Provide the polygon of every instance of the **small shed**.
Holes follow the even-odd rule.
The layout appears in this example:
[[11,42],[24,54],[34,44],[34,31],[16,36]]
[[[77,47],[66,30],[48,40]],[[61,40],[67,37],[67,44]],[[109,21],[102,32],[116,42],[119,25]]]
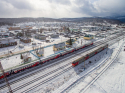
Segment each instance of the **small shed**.
[[23,63],[30,62],[32,60],[31,57],[30,58],[28,54],[22,54],[24,55],[21,54],[22,59],[21,57],[22,60],[23,58]]
[[38,57],[44,56],[44,52],[41,50],[36,53]]

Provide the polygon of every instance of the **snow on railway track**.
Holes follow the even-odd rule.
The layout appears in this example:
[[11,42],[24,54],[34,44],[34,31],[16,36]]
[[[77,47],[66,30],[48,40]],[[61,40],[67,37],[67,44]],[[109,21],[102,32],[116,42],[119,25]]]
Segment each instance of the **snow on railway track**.
[[[90,82],[90,83],[86,85],[83,89],[80,90],[80,92],[85,93],[86,90],[99,78],[110,66],[113,62],[117,61],[117,58],[124,44],[124,42],[120,47],[119,49],[116,53],[114,57],[112,57],[112,58],[109,63],[108,61],[107,64],[106,64],[101,68],[97,70],[95,70],[97,71],[92,74],[96,74],[94,75],[95,76],[91,78],[93,78]],[[99,73],[97,74],[94,73]]]
[[[33,90],[42,84],[38,83],[37,85],[33,86],[33,88],[30,87],[28,90],[22,91],[25,92],[31,92],[31,90]],[[65,70],[66,69],[62,70],[65,71]],[[62,72],[61,73],[62,75]],[[55,76],[56,76],[56,75],[55,74]],[[59,75],[58,74],[58,76],[59,76]],[[55,77],[54,76],[54,78],[55,78]]]
[[[61,65],[61,64],[65,66],[61,66],[59,68],[56,69],[51,71],[51,69],[48,70],[51,71],[52,71],[44,75],[37,78],[35,77],[36,79],[33,78],[33,80],[32,79],[30,79],[30,77],[25,80],[24,80],[24,82],[27,81],[27,79],[29,80],[31,80],[30,82],[26,83],[24,85],[23,84],[22,85],[18,82],[18,84],[14,86],[14,87],[18,85],[20,85],[18,88],[13,89],[13,91],[15,91],[20,89],[20,86],[22,88],[32,83],[34,83],[35,81],[37,81],[42,78],[41,77],[43,78],[43,77],[45,77],[46,75],[50,75],[54,73],[57,71],[61,70],[60,72],[57,73],[61,73],[65,71],[67,71],[66,69],[64,69],[65,67],[69,66],[69,68],[67,68],[69,70],[69,68],[72,68],[71,64],[73,60],[78,58],[78,56],[75,57],[75,56],[71,58],[70,61],[69,60],[65,61],[65,63],[68,63],[64,65],[64,63],[59,64]],[[39,74],[41,74],[41,73],[38,73],[37,76],[39,76]],[[60,69],[63,68],[63,71]],[[57,75],[53,75],[53,76],[57,76]],[[90,48],[93,48],[93,47],[90,47]],[[86,51],[89,49],[86,49]],[[13,87],[13,85],[11,87]],[[54,78],[56,78],[54,77]],[[22,83],[22,81],[21,82]],[[24,86],[22,87],[22,86]],[[80,52],[81,53],[81,52]],[[73,56],[73,55],[72,55]],[[64,60],[63,60],[64,61]],[[47,72],[47,71],[46,72]],[[59,74],[58,74],[59,75]],[[31,77],[32,78],[32,77]],[[34,81],[34,82],[33,82]],[[11,83],[10,83],[11,84]],[[13,84],[13,83],[12,84]]]
[[[72,68],[71,65],[69,68],[65,69],[63,69],[63,73],[68,70]],[[58,72],[57,74],[52,76],[55,78],[54,76],[56,76],[56,77],[60,75]],[[14,91],[18,90],[20,88],[15,88]],[[40,83],[36,85],[37,87]],[[26,87],[24,85],[21,86]],[[99,45],[98,42],[97,44]],[[81,52],[83,52],[82,50]],[[54,69],[53,71],[55,71]],[[27,89],[26,91],[28,91]],[[87,50],[87,49],[86,48],[86,50]],[[70,63],[69,62],[69,64],[70,64]],[[65,66],[65,65],[64,64],[64,66]],[[52,71],[52,73],[53,73],[53,72]],[[45,80],[44,79],[44,81],[45,81]],[[49,81],[50,81],[50,80],[49,79]],[[27,84],[28,84],[28,83],[27,82]],[[31,88],[30,87],[30,89],[31,89]]]
[[[104,63],[103,61],[99,61],[101,62],[101,67],[98,63],[98,65],[93,68],[95,69],[91,69],[88,73],[83,74],[82,72],[80,75],[81,76],[76,76],[76,78],[68,82],[67,85],[62,85],[64,86],[60,87],[61,88],[57,90],[52,93],[64,93],[64,92],[68,93],[69,92],[74,93],[78,92],[76,93],[85,93],[86,90],[101,76],[99,75],[102,75],[107,68],[114,62],[119,54],[124,43],[123,43],[119,49],[118,49],[116,53],[115,51],[115,56],[112,56],[112,60],[111,60],[110,59],[110,57],[111,56],[106,57],[102,60],[104,60]],[[111,62],[106,62],[108,61],[109,61],[109,59],[110,61]],[[80,87],[81,86],[83,87]]]

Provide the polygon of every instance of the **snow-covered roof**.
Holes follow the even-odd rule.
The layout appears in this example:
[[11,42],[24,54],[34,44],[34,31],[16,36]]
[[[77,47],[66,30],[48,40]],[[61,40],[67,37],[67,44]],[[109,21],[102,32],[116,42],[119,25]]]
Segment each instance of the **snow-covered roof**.
[[16,40],[11,37],[7,38],[4,38],[0,39],[0,44],[6,44],[12,42],[16,42],[14,41]]
[[0,28],[0,33],[4,33],[8,32],[8,29],[4,28]]
[[64,47],[65,46],[65,42],[57,44],[53,45],[56,47],[54,48]]
[[38,53],[41,55],[43,54],[43,51],[40,50]]
[[82,27],[89,27],[87,28],[95,27],[99,27],[97,26],[93,26],[89,25],[87,26],[79,26]]
[[21,37],[21,39],[25,40],[29,40],[29,38],[25,37]]
[[0,35],[8,35],[9,37],[9,33],[4,32],[6,33],[1,33],[0,31]]

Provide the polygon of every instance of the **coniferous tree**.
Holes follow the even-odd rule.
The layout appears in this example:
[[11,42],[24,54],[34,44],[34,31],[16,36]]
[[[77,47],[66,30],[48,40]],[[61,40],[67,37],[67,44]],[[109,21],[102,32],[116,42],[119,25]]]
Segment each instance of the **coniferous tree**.
[[70,36],[69,44],[72,45],[72,40]]

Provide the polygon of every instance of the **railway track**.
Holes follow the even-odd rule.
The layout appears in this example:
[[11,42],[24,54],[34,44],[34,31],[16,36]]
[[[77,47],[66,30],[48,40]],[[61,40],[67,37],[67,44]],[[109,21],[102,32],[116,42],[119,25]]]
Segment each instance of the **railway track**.
[[[29,92],[34,89],[43,84],[45,84],[43,82],[45,81],[43,81],[39,83],[32,87],[31,87],[28,89],[22,92],[23,93]],[[67,69],[69,70],[70,67],[71,70],[72,66],[69,67],[69,68],[65,69],[62,73],[61,71],[61,74],[67,71]],[[56,75],[56,77],[60,75],[60,73],[57,74],[52,77],[54,78],[51,78],[51,80],[55,78]],[[46,82],[50,81],[49,77],[45,83],[48,83]],[[48,81],[48,79],[49,79],[49,80]]]
[[82,89],[81,90],[80,92],[84,93],[96,80],[106,71],[113,62],[117,61],[117,58],[124,44],[125,43],[123,43],[118,51],[115,56],[110,63],[105,66],[102,70],[101,72],[100,70],[100,74],[99,72],[97,76],[92,79],[94,80],[90,80],[92,81],[88,84]]
[[[26,79],[26,78],[30,77],[36,74],[38,74],[39,72],[43,71],[43,69],[39,70],[39,71],[37,71],[36,73],[32,73],[32,74],[28,75],[25,77],[12,82],[10,82],[11,85],[19,81]],[[59,62],[58,64],[55,64],[58,65],[59,63],[62,63],[65,62],[67,60],[67,58]],[[63,66],[63,67],[66,67],[66,66],[71,65],[72,62],[74,59],[71,62]],[[6,85],[5,86],[1,86],[0,90],[1,89],[7,86]],[[75,57],[75,55],[72,55],[72,57],[69,58],[72,58]],[[56,70],[59,70],[59,69],[56,69],[56,70],[50,72],[56,72]],[[86,50],[84,50],[84,52],[88,50],[88,48]],[[92,49],[93,47],[91,47],[89,49],[91,48]],[[82,50],[81,52],[83,52]],[[94,46],[95,47],[95,46]],[[54,65],[55,66],[55,65]],[[44,71],[45,71],[45,70]]]
[[[61,67],[61,69],[59,68],[52,71],[49,73],[47,75],[50,75],[51,77],[49,77],[47,79],[43,80],[42,81],[31,87],[30,85],[30,88],[25,90],[25,91],[22,92],[25,93],[25,92],[28,92],[34,89],[34,88],[37,88],[39,86],[43,84],[44,84],[50,81],[50,80],[55,79],[58,76],[73,68],[71,65],[71,64],[74,59],[77,59],[77,57],[72,59],[72,60],[70,60],[70,62],[67,64]],[[48,77],[46,75],[45,76],[41,76],[23,85],[21,85],[18,87],[17,88],[13,89],[13,92],[18,91],[20,89],[27,86],[30,84],[34,83],[34,82],[39,81],[40,79],[43,79],[44,77]],[[57,69],[59,72],[56,74]],[[51,74],[54,74],[52,77]],[[68,67],[67,69],[66,67]],[[63,68],[63,70],[61,70]],[[67,62],[68,62],[68,61]],[[65,69],[66,68],[66,69]],[[60,71],[59,70],[60,70]],[[54,73],[55,73],[55,74]]]
[[[40,66],[39,68],[37,65],[37,68],[34,67],[34,69],[28,71],[28,72],[22,71],[24,72],[19,74],[14,76],[15,77],[11,76],[11,79],[10,77],[7,79],[12,80],[14,78],[15,78],[24,74],[35,70],[42,67]],[[58,59],[54,59],[54,61],[56,61],[60,60],[59,57]],[[42,66],[45,66],[46,64],[45,62]],[[2,82],[3,81],[0,81],[0,85]],[[76,52],[76,53],[80,51],[79,50],[77,51]],[[96,43],[102,42],[100,41]],[[114,36],[114,38],[115,38],[115,37]],[[84,49],[85,49],[85,48],[84,47]],[[72,54],[73,54],[73,53],[72,52]],[[61,57],[60,56],[60,58],[61,58]]]
[[[104,61],[104,62],[97,66],[93,69],[92,69],[87,73],[83,76],[74,82],[72,83],[74,84],[72,84],[62,91],[59,93],[63,93],[66,92],[67,93],[77,85],[82,82],[83,78],[88,75],[92,73],[94,72],[92,71],[94,71],[102,65],[107,61],[108,61],[109,57]],[[87,89],[94,83],[94,81],[98,80],[96,79],[100,77],[99,76],[103,74],[104,72],[113,62],[114,61],[115,61],[115,60],[117,57],[119,53],[120,50],[121,52],[121,46],[118,52],[114,58],[112,59],[114,60],[110,62],[107,66],[106,64],[106,67],[99,73],[98,74],[94,79],[93,77],[93,80],[82,89],[80,93],[84,93],[86,90]],[[113,41],[115,42],[112,42],[108,45],[111,45],[117,42],[118,41]],[[122,45],[123,47],[123,44]]]
[[[14,89],[15,91],[20,88],[16,88],[18,89]],[[76,52],[75,54],[77,54]],[[53,73],[52,71],[51,73]],[[57,76],[56,74],[55,76]],[[29,84],[28,82],[27,84]],[[100,42],[101,42],[101,41],[100,40]],[[98,42],[97,43],[98,45]],[[92,48],[93,48],[93,47],[92,46]],[[82,52],[83,52],[83,51],[82,50]],[[55,60],[54,59],[54,61],[55,61]],[[70,63],[69,62],[69,64],[70,64]],[[39,70],[39,72],[40,72],[40,71]],[[49,72],[49,74],[50,74],[50,73]],[[30,74],[30,76],[31,76],[31,75]],[[55,77],[54,76],[54,78],[55,78]],[[19,81],[20,81],[20,80],[19,79]],[[17,82],[18,82],[18,81],[17,80]]]

